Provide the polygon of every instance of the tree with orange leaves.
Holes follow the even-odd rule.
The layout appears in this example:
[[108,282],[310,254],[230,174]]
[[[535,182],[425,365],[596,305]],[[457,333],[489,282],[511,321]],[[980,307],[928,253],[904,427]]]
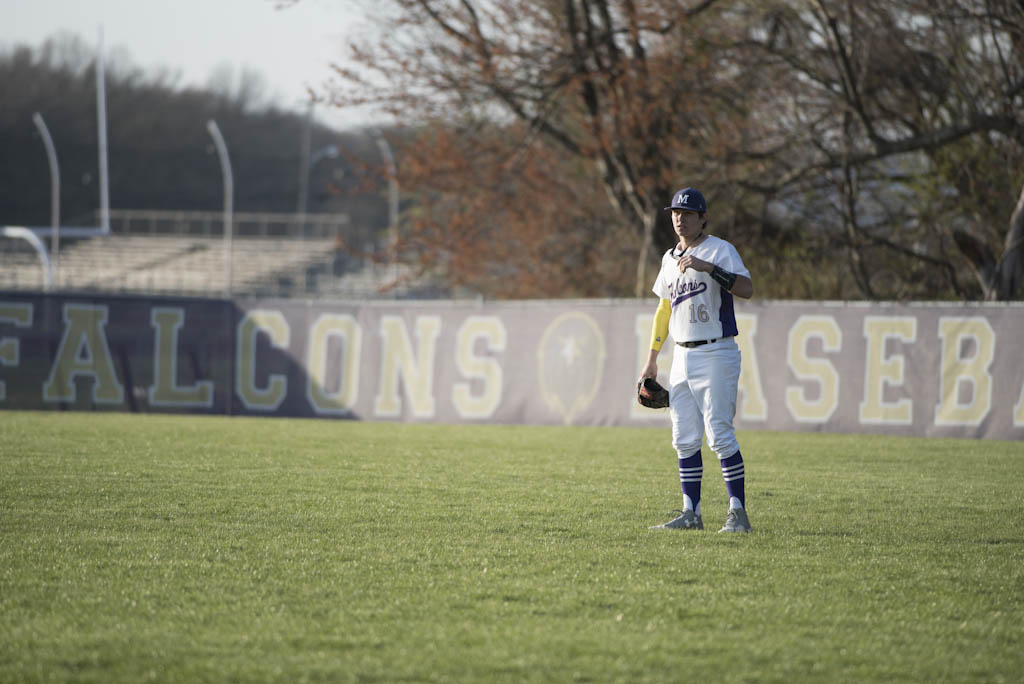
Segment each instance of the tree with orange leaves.
[[714,0],[683,9],[678,2],[639,2],[599,0],[556,2],[439,2],[428,0],[393,0],[398,12],[385,39],[372,46],[357,46],[352,54],[374,74],[372,78],[342,69],[345,85],[331,94],[338,104],[375,104],[419,129],[411,144],[405,145],[401,169],[402,192],[416,191],[417,209],[403,219],[402,241],[413,244],[424,268],[444,264],[454,282],[495,293],[484,281],[497,274],[503,296],[544,296],[573,293],[585,296],[646,295],[660,253],[675,240],[663,208],[678,185],[728,176],[717,157],[686,155],[683,151],[724,149],[746,112],[734,104],[754,86],[741,74],[715,68],[704,32],[725,26],[711,17]]
[[[418,164],[402,164],[402,188],[413,191],[415,209],[403,226],[403,239],[420,242],[416,256],[425,268],[442,266],[467,286],[480,287],[490,273],[503,281],[487,293],[545,296],[552,293],[647,295],[658,253],[675,242],[662,209],[673,189],[694,184],[707,193],[714,229],[743,245],[767,296],[850,299],[1015,298],[1024,284],[1024,116],[1024,10],[1018,2],[963,0],[690,0],[378,0],[374,13],[394,12],[380,41],[358,45],[352,53],[371,75],[339,70],[343,83],[331,96],[339,104],[374,102],[417,132],[404,153]],[[612,259],[632,262],[631,277],[607,269]],[[552,280],[560,275],[578,283],[561,289]],[[554,243],[577,245],[561,251]]]

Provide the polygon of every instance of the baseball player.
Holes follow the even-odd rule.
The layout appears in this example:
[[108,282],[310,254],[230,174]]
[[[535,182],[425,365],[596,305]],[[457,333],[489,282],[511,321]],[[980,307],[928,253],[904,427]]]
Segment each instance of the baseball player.
[[735,337],[737,330],[732,297],[750,298],[754,290],[749,274],[733,244],[707,233],[708,215],[705,197],[693,187],[679,190],[671,200],[672,223],[680,242],[663,256],[661,269],[652,289],[660,299],[653,326],[650,355],[639,379],[657,378],[657,357],[669,331],[674,341],[669,393],[673,441],[677,454],[684,505],[677,518],[651,529],[704,529],[701,515],[702,439],[706,432],[709,447],[719,459],[729,498],[729,511],[721,532],[748,532],[752,530],[745,508],[744,465],[733,427],[741,360]]

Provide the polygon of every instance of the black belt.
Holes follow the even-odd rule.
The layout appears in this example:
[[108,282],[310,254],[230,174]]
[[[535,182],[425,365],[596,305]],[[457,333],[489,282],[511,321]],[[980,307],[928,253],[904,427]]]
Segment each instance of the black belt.
[[688,348],[693,348],[701,346],[707,344],[717,342],[718,338],[714,339],[706,340],[700,340],[684,342],[677,342],[678,345]]

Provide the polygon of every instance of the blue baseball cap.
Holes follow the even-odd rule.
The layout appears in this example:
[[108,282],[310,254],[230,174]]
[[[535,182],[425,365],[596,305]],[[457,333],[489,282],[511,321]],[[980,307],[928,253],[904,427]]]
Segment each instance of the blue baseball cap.
[[707,213],[707,203],[704,197],[700,191],[691,187],[687,187],[675,193],[670,206],[664,208],[670,210],[674,209],[698,212],[699,213]]

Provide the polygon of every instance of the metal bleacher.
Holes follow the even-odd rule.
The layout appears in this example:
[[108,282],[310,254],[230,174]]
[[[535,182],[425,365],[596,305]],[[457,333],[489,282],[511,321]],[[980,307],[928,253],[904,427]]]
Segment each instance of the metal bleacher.
[[[346,215],[235,214],[231,239],[231,285],[228,289],[227,245],[219,213],[112,210],[110,234],[94,237],[62,240],[57,258],[52,255],[55,291],[151,294],[220,297],[229,293],[233,296],[332,298],[386,298],[436,296],[434,288],[412,287],[396,265],[380,264],[365,256],[376,251],[372,246],[353,239]],[[0,290],[41,290],[45,286],[39,258],[26,242],[4,238],[0,242]]]

